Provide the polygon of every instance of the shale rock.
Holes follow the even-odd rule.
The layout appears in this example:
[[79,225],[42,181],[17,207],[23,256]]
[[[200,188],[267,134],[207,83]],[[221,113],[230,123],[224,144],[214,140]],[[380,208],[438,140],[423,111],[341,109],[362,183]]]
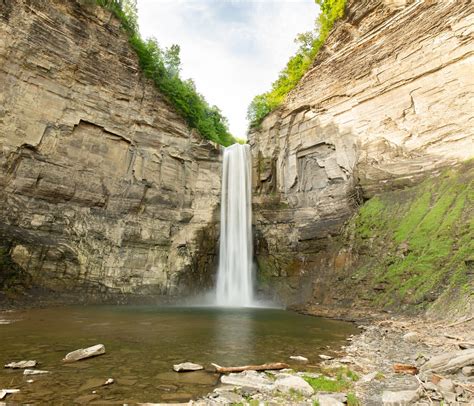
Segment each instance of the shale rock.
[[204,367],[198,364],[193,363],[189,362],[184,362],[186,363],[182,363],[174,365],[173,366],[173,370],[177,372],[188,372],[202,370],[204,369]]
[[65,362],[73,362],[93,357],[100,355],[105,354],[105,348],[103,344],[99,344],[83,349],[79,349],[74,351],[67,354],[63,360]]

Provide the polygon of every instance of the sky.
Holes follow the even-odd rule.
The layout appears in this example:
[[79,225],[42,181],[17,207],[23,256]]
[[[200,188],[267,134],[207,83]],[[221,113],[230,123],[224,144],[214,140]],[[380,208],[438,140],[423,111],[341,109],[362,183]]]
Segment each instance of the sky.
[[313,29],[318,9],[313,0],[138,0],[138,12],[140,31],[144,38],[155,37],[162,48],[177,44],[181,47],[181,79],[192,78],[195,82],[198,92],[202,94],[211,105],[217,105],[228,119],[231,133],[236,137],[245,138],[248,125],[246,118],[247,108],[254,96],[269,90],[272,83],[297,49],[294,39],[298,33]]

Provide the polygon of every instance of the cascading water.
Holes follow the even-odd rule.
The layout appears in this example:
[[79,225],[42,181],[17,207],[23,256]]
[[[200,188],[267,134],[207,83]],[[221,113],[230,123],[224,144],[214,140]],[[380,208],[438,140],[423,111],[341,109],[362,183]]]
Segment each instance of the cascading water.
[[253,305],[252,245],[252,236],[251,223],[252,219],[251,202],[251,157],[249,145],[242,145],[237,143],[224,150],[221,207],[221,225],[219,263],[216,292],[216,304],[220,306],[244,307]]

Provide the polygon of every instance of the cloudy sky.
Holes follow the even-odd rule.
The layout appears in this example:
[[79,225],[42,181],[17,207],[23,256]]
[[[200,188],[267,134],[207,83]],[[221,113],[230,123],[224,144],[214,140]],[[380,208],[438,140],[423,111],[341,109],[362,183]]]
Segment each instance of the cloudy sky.
[[234,136],[245,137],[247,126],[246,115],[247,107],[255,95],[267,91],[297,47],[294,43],[296,34],[313,29],[318,10],[313,0],[138,0],[140,30],[144,38],[155,37],[163,48],[175,43],[181,45],[182,77],[194,79],[199,92],[204,95],[209,103],[217,105],[229,120],[230,130]]

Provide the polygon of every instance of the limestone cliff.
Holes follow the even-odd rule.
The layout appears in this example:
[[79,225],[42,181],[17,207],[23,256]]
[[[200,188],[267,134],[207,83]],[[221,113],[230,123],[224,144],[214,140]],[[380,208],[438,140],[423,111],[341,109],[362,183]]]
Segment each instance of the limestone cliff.
[[2,0],[0,4],[0,235],[4,256],[29,276],[32,285],[55,291],[79,291],[83,294],[172,294],[207,284],[215,257],[216,221],[215,211],[220,191],[220,151],[189,129],[183,120],[140,72],[137,58],[115,17],[92,2],[71,0]]
[[[349,292],[338,292],[332,287],[348,277],[349,283],[353,271],[368,264],[351,260],[359,255],[349,241],[342,241],[343,226],[361,204],[372,197],[399,189],[407,192],[426,177],[438,175],[445,167],[455,165],[474,156],[473,132],[474,52],[474,7],[471,1],[437,1],[349,0],[345,19],[337,23],[310,70],[290,94],[285,104],[266,118],[259,129],[251,133],[251,143],[254,160],[256,251],[261,289],[276,288],[277,296],[290,303],[312,299],[326,303],[353,303],[357,298],[357,287],[351,292],[350,283],[346,287]],[[384,256],[383,248],[373,252],[373,256]],[[385,235],[388,248],[393,237]],[[466,219],[466,211],[460,218]]]

